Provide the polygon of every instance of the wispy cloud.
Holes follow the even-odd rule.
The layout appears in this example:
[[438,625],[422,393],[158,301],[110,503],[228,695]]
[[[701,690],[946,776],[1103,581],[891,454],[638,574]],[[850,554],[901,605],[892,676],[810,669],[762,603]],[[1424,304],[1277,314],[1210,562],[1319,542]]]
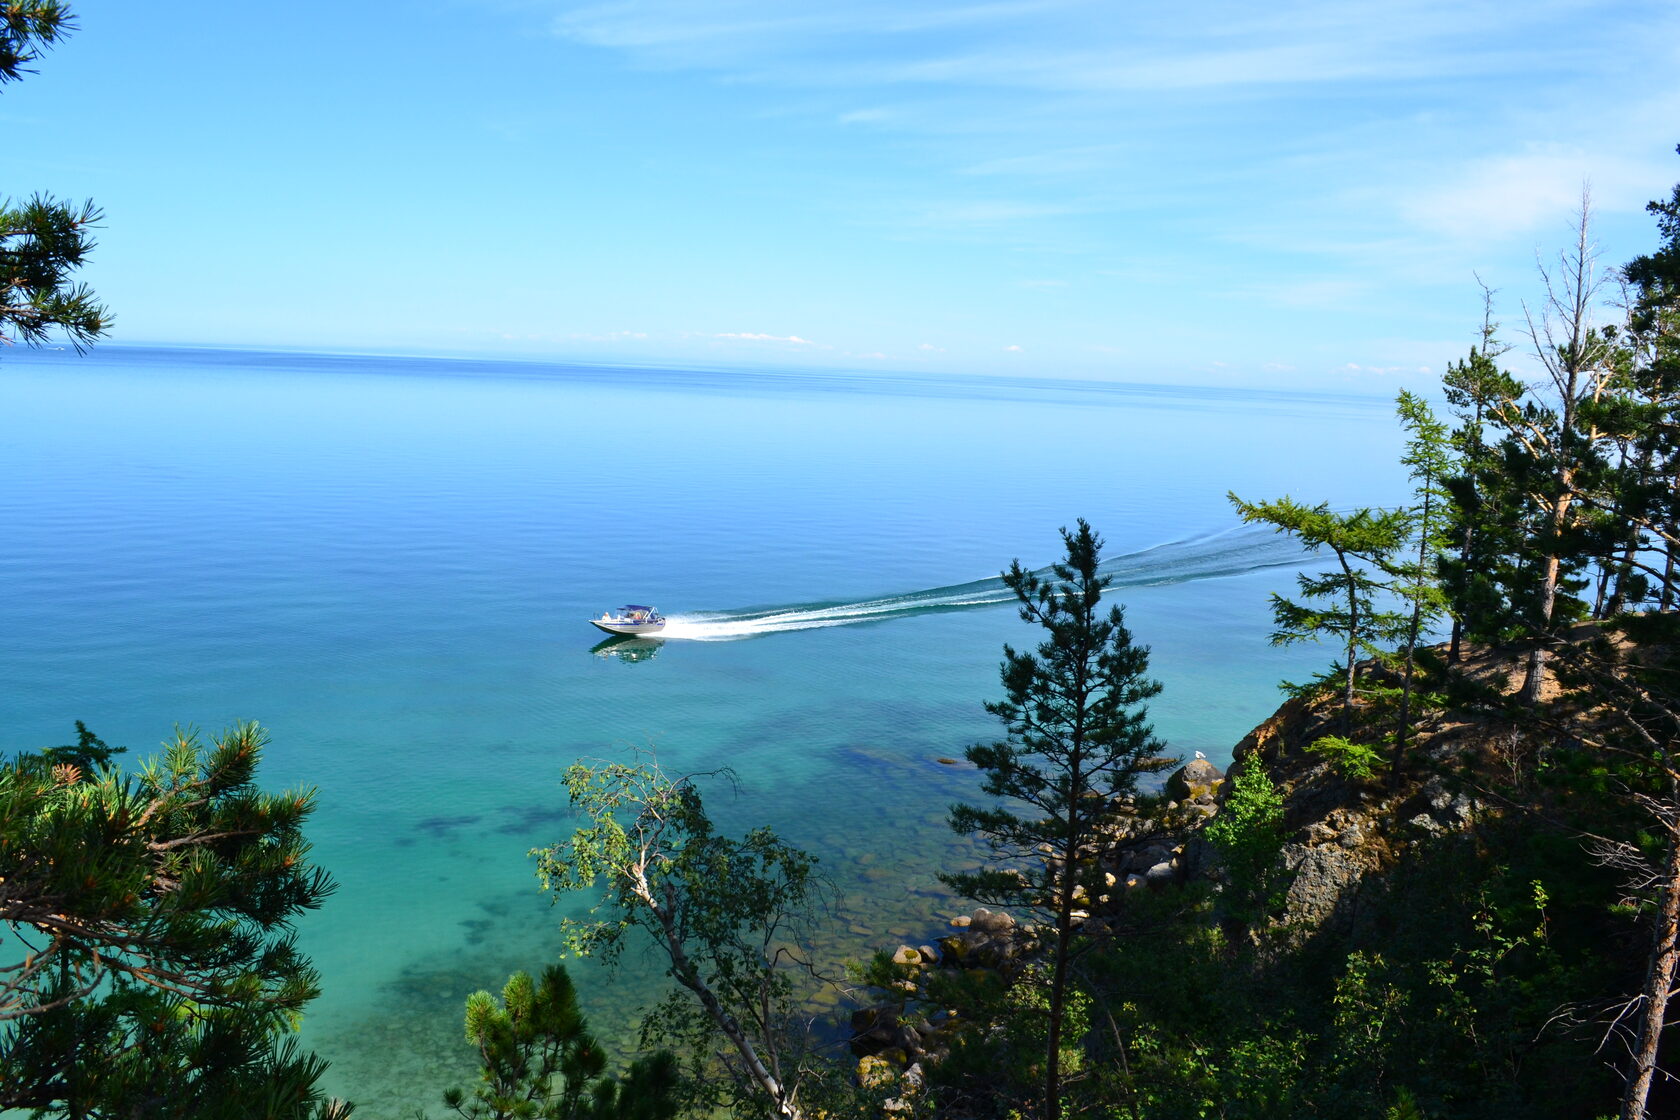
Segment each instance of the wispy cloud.
[[1450,170],[1444,180],[1402,200],[1401,214],[1422,228],[1456,238],[1490,239],[1538,230],[1579,207],[1584,186],[1590,186],[1595,207],[1625,210],[1642,208],[1653,180],[1659,181],[1670,170],[1653,160],[1636,161],[1602,152],[1590,153],[1578,147],[1551,145],[1516,152],[1477,158]]
[[[634,52],[648,65],[736,70],[742,77],[805,84],[944,84],[1053,91],[1184,90],[1412,80],[1526,70],[1544,58],[1582,50],[1581,42],[1531,43],[1512,27],[1508,5],[1495,0],[1388,0],[1380,19],[1363,7],[1333,0],[1289,0],[1259,8],[1240,0],[1203,3],[1192,21],[1179,10],[1119,9],[1104,0],[1022,0],[1018,2],[905,4],[902,0],[859,0],[827,7],[791,5],[779,0],[621,0],[567,7],[551,23],[555,34],[576,42]],[[1530,0],[1523,23],[1530,28],[1602,5],[1580,0]]]
[[872,108],[843,112],[836,118],[838,122],[844,125],[871,123],[878,123],[892,119],[895,115],[893,111],[885,108]]
[[[1202,0],[1193,11],[1089,0],[855,0],[839,6],[791,5],[782,0],[527,0],[553,13],[549,29],[567,44],[616,52],[630,69],[709,90],[705,103],[745,108],[742,120],[775,123],[739,160],[743,191],[789,213],[784,230],[856,230],[854,270],[890,260],[903,277],[925,269],[925,307],[1020,289],[1057,289],[1055,329],[1006,328],[1038,357],[1112,337],[1112,308],[1133,307],[1176,337],[1214,345],[1191,309],[1213,297],[1231,337],[1248,336],[1282,364],[1321,377],[1333,360],[1300,339],[1330,329],[1350,353],[1413,329],[1418,348],[1450,332],[1472,268],[1501,277],[1532,269],[1533,248],[1577,201],[1582,178],[1591,178],[1599,204],[1629,215],[1673,182],[1671,123],[1680,117],[1680,91],[1650,78],[1680,64],[1680,7],[1671,0],[1529,0],[1515,21],[1507,0],[1384,0],[1377,10],[1341,0]],[[1409,349],[1373,347],[1359,371],[1418,368]],[[803,337],[738,334],[729,339],[812,348]],[[824,327],[838,351],[869,344]]]

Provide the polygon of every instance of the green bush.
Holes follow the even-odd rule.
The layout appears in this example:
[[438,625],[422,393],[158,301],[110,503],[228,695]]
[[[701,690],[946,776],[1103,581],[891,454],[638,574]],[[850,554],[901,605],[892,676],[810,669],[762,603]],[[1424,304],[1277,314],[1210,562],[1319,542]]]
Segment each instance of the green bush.
[[1380,769],[1387,765],[1387,759],[1371,745],[1351,741],[1344,736],[1332,735],[1319,738],[1307,748],[1312,753],[1324,756],[1342,777],[1353,780],[1363,781],[1372,779]]

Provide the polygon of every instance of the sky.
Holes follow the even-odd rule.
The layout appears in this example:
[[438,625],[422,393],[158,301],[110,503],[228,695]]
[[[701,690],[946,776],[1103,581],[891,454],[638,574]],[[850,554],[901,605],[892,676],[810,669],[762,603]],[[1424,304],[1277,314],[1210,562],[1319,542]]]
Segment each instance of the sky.
[[85,278],[116,313],[111,341],[503,356],[600,363],[882,370],[1388,391],[1435,377],[1477,338],[1483,281],[1512,340],[1539,291],[1535,265],[1568,241],[1585,184],[1606,269],[1657,244],[1646,203],[1680,182],[1680,4],[1672,0],[1293,0],[1143,4],[1125,0],[613,0],[298,0],[285,4],[73,0],[80,26],[23,81],[0,88],[0,123],[10,140],[0,190],[94,199],[107,215]]

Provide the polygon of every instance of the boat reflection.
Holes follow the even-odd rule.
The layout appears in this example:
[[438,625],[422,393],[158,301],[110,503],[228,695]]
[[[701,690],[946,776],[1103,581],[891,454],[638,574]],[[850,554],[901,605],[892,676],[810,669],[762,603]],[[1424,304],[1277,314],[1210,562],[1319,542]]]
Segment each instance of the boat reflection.
[[624,636],[612,636],[592,646],[590,652],[602,658],[617,658],[626,662],[639,662],[649,660],[655,656],[664,645],[663,639],[648,637]]

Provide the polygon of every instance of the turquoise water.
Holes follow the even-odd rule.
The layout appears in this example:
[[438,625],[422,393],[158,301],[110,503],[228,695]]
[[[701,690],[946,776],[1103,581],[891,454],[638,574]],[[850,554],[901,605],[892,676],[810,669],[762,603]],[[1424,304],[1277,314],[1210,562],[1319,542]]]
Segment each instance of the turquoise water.
[[[265,783],[319,787],[314,853],[343,886],[302,933],[325,978],[306,1038],[334,1063],[332,1085],[373,1117],[408,1115],[470,1072],[458,1022],[463,996],[554,958],[556,913],[536,888],[526,850],[567,832],[559,772],[571,760],[653,745],[669,769],[735,768],[741,789],[713,796],[714,813],[736,827],[767,822],[819,854],[844,895],[824,951],[836,959],[926,934],[954,910],[933,874],[964,855],[943,828],[945,806],[976,791],[973,772],[936,762],[995,732],[980,703],[995,696],[1000,645],[1032,641],[994,581],[1011,558],[1042,565],[1058,554],[1057,528],[1083,515],[1104,535],[1134,635],[1154,649],[1156,727],[1179,753],[1201,750],[1217,760],[1277,703],[1276,680],[1316,669],[1326,652],[1269,649],[1266,592],[1288,587],[1293,554],[1267,533],[1235,528],[1224,495],[1393,503],[1405,494],[1388,400],[1134,385],[705,370],[603,369],[513,363],[104,347],[90,355],[10,351],[0,364],[0,748],[68,742],[74,719],[143,755],[179,721],[213,730],[248,717],[271,729]],[[635,961],[620,977],[574,968],[601,1032],[620,1038],[657,976]],[[668,641],[603,651],[585,618],[626,601],[654,603],[672,617]]]

